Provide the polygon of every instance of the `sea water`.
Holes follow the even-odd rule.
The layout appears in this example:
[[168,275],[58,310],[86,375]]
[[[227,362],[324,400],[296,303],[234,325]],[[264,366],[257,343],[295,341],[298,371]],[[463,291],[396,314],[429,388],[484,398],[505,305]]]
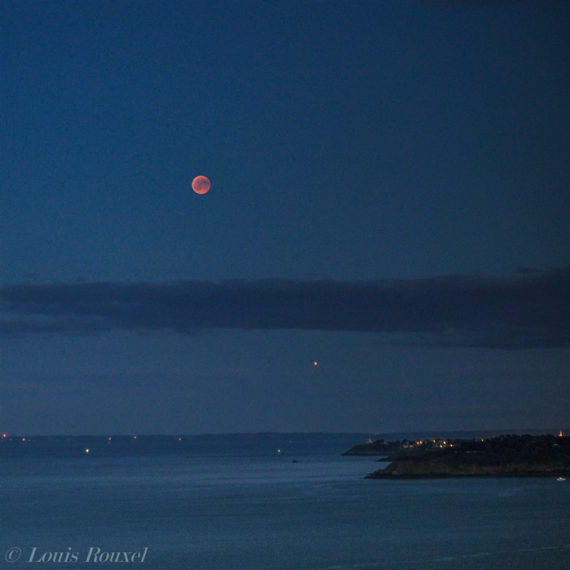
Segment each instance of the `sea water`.
[[570,568],[570,482],[558,482],[553,478],[479,478],[388,481],[364,479],[366,474],[382,466],[372,457],[343,457],[341,453],[365,437],[353,434],[258,434],[177,438],[53,438],[0,448],[0,568],[136,568],[143,570],[251,570],[468,569],[565,570]]

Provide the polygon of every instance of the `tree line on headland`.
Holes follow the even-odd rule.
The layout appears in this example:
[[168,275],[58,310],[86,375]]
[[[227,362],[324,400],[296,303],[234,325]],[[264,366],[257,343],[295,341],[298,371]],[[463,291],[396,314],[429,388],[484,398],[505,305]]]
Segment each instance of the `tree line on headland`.
[[354,446],[343,455],[376,455],[389,462],[387,466],[368,475],[367,478],[413,478],[436,477],[485,476],[562,476],[570,475],[570,437],[564,436],[561,431],[558,436],[550,435],[502,435],[489,438],[467,439],[433,439],[412,441],[408,440],[390,441],[380,440]]

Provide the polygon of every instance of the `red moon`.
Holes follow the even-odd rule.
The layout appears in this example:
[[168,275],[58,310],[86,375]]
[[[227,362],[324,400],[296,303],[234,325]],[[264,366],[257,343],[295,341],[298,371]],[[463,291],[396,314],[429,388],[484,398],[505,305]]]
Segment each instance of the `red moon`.
[[194,192],[201,195],[206,194],[210,190],[211,184],[210,180],[206,176],[200,175],[193,179],[192,184],[192,188]]

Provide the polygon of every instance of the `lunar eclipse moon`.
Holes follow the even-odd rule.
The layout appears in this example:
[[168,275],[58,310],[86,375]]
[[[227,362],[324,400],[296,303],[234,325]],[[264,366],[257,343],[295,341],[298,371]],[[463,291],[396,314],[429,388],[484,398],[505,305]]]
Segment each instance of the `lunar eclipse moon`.
[[194,192],[200,195],[206,194],[210,190],[211,184],[210,180],[206,176],[200,175],[194,178],[192,182],[192,188]]

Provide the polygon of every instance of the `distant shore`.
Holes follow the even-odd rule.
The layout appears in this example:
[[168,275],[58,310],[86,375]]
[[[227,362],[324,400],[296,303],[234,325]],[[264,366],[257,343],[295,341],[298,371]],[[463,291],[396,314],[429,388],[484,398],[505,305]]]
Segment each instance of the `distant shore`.
[[390,464],[369,474],[367,478],[380,479],[438,478],[449,477],[508,477],[553,476],[563,478],[570,475],[570,438],[561,433],[557,436],[551,435],[502,435],[490,438],[467,439],[440,439],[411,441],[405,440],[388,442],[380,440],[355,446],[346,452],[345,455],[380,456]]

